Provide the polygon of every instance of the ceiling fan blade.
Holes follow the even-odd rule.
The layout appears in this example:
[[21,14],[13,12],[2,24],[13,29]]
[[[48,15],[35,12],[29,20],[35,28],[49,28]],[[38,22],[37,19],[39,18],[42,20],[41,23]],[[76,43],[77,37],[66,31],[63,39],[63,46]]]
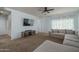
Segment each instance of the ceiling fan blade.
[[45,13],[45,11],[42,11],[42,13]]
[[50,13],[48,10],[47,13]]
[[50,9],[46,11],[51,11],[55,9]]

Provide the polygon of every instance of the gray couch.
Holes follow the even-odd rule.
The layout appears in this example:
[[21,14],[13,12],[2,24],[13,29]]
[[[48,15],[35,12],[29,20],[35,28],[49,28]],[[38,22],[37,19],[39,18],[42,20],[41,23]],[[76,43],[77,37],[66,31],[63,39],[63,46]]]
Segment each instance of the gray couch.
[[64,39],[63,43],[64,45],[68,45],[72,46],[79,47],[79,36],[78,31],[69,30],[65,29],[52,29],[50,33],[49,31],[49,36],[52,37],[53,37],[61,39],[63,38]]
[[60,38],[58,39],[63,39],[66,33],[67,34],[75,34],[75,31],[63,29],[52,29],[50,33],[49,31],[49,36],[51,37]]

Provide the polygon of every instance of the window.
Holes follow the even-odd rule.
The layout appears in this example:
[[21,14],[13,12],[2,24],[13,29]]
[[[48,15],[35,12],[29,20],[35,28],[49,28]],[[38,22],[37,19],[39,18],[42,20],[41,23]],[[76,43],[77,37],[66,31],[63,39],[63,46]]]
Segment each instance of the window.
[[58,19],[52,20],[52,29],[74,29],[74,19],[72,18],[67,18],[65,19]]

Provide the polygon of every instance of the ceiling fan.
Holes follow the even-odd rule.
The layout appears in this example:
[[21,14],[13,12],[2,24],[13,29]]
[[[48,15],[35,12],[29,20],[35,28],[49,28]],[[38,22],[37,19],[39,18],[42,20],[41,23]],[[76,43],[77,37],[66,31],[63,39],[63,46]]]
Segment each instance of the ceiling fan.
[[53,9],[48,9],[48,7],[44,7],[44,10],[41,12],[46,14],[45,15],[48,13],[51,13],[49,12],[55,10]]

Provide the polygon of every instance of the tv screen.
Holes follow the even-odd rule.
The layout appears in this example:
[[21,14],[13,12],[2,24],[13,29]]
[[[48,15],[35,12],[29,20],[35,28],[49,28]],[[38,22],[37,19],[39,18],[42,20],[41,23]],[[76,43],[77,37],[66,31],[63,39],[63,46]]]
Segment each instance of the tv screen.
[[33,20],[29,19],[24,19],[23,24],[23,26],[33,26]]

